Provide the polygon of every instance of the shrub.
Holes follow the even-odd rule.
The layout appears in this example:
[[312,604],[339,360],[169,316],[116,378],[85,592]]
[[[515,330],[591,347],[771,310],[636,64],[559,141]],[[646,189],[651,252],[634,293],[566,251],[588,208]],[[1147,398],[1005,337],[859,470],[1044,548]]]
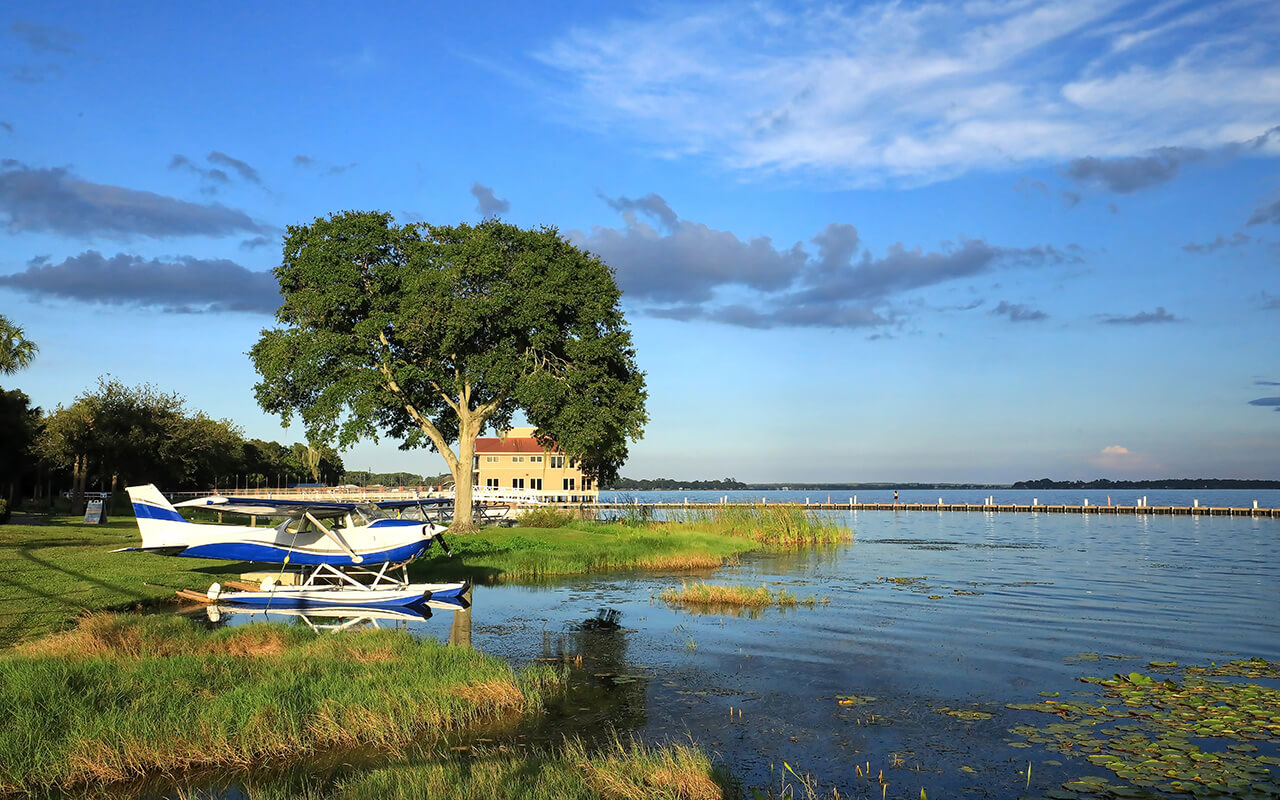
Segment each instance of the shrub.
[[540,507],[526,511],[519,515],[518,520],[519,525],[526,527],[549,528],[560,528],[566,526],[575,519],[574,513],[567,510],[561,510],[551,507]]
[[11,513],[7,501],[3,499],[0,499],[0,524],[4,524],[9,521]]

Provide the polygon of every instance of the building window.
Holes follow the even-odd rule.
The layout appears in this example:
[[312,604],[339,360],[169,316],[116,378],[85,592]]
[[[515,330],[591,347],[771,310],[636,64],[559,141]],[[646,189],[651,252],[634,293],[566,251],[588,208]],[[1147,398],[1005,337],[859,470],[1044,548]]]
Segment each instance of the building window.
[[499,456],[486,456],[485,459],[486,463],[495,463],[499,461]]
[[575,478],[563,478],[563,485],[562,489],[566,491],[575,491]]
[[529,478],[530,488],[536,490],[542,490],[542,478]]
[[549,464],[551,468],[559,469],[564,467],[564,456],[551,456]]
[[592,482],[591,478],[584,476],[582,480],[582,491],[590,491],[592,487]]
[[525,478],[512,478],[512,488],[521,489],[525,488]]
[[541,463],[543,460],[543,456],[531,456],[528,460],[532,463]]
[[515,463],[522,463],[526,460],[524,456],[514,456],[512,460]]
[[487,488],[499,488],[499,478],[487,478],[485,484]]

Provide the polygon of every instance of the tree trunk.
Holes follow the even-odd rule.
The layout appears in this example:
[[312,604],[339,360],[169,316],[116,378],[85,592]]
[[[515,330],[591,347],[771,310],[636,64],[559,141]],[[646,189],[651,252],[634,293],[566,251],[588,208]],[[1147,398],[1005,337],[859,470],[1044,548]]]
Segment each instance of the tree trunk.
[[110,486],[110,496],[108,502],[108,516],[114,516],[116,503],[116,493],[118,482],[118,473],[113,471]]
[[70,512],[74,515],[82,515],[84,511],[84,487],[87,468],[87,457],[83,455],[76,455],[73,465],[73,482]]
[[455,484],[455,502],[453,523],[451,529],[462,531],[474,529],[473,510],[473,485],[476,426],[469,420],[464,419],[460,427],[458,460],[453,473]]

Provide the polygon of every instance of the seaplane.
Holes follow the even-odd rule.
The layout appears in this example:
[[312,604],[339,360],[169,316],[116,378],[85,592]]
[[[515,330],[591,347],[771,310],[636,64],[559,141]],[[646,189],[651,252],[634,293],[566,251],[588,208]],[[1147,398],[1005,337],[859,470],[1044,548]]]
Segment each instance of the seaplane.
[[[424,606],[429,602],[461,597],[469,587],[469,583],[409,583],[407,565],[437,543],[447,555],[452,555],[443,537],[446,528],[431,521],[433,508],[452,502],[449,498],[415,499],[367,503],[207,496],[172,505],[154,485],[126,487],[141,534],[142,546],[121,548],[112,552],[147,552],[171,556],[242,561],[280,565],[279,574],[263,578],[257,587],[231,589],[214,582],[207,594],[209,603],[270,608],[327,608],[338,607],[393,608]],[[182,516],[179,507],[197,508],[282,520],[270,527],[193,523]]]

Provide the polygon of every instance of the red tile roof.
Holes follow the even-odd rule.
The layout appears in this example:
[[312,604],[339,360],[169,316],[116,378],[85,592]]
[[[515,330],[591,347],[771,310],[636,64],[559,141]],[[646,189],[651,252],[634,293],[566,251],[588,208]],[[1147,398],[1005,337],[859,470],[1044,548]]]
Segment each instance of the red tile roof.
[[475,441],[475,450],[476,454],[497,453],[544,453],[543,449],[533,437],[508,437],[504,438],[492,437],[478,437]]

